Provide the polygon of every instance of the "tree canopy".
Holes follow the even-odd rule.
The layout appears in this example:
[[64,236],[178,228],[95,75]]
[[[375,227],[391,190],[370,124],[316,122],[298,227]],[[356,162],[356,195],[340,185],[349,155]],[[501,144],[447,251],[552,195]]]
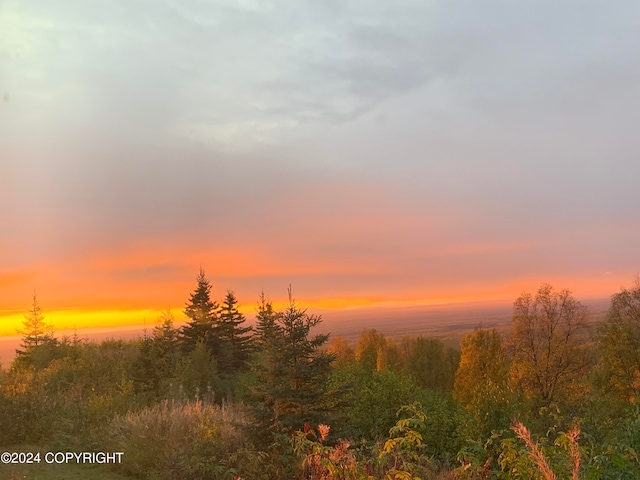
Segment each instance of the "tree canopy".
[[640,393],[640,278],[637,278],[634,287],[630,289],[623,288],[620,292],[612,296],[610,306],[606,320],[603,324],[599,341],[602,353],[602,359],[606,372],[609,390],[629,402],[634,402]]
[[570,291],[565,289],[558,292],[549,284],[543,284],[534,296],[525,292],[514,302],[513,317],[513,361],[511,367],[511,376],[522,391],[537,407],[547,407],[564,395],[575,390],[566,387],[582,377],[587,363],[580,335],[586,325],[588,310],[572,296]]

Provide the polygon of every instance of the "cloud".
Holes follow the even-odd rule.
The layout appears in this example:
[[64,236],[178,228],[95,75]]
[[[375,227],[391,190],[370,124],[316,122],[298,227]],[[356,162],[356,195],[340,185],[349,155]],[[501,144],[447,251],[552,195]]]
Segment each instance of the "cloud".
[[[318,288],[336,278],[328,293],[402,288],[412,292],[447,289],[466,282],[483,283],[530,275],[614,271],[623,273],[636,263],[637,139],[640,63],[635,22],[639,7],[631,4],[524,2],[333,2],[150,2],[93,4],[67,0],[52,9],[49,2],[4,2],[0,8],[0,93],[7,92],[11,101],[0,102],[0,223],[0,259],[7,270],[35,269],[51,281],[66,264],[74,266],[63,281],[89,295],[72,277],[82,271],[99,282],[122,281],[131,286],[153,276],[182,278],[201,261],[209,261],[221,280],[258,283],[296,278]],[[86,273],[89,264],[101,265],[99,271]],[[257,280],[247,279],[252,266]]]

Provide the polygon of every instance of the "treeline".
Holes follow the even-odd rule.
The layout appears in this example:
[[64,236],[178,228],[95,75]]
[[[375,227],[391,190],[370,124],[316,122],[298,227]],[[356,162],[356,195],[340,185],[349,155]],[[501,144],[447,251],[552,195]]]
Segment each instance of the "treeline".
[[524,294],[515,301],[511,331],[477,330],[461,339],[459,350],[445,346],[439,339],[420,337],[393,341],[374,329],[364,330],[356,345],[315,332],[322,319],[298,307],[291,295],[285,308],[277,311],[263,293],[259,299],[254,327],[249,327],[232,290],[219,303],[211,298],[211,286],[202,270],[185,307],[188,323],[177,329],[170,311],[163,312],[155,328],[138,340],[93,343],[74,338],[55,339],[35,299],[25,321],[22,345],[13,364],[0,378],[0,445],[31,444],[70,449],[109,449],[126,452],[122,471],[143,478],[223,479],[522,478],[548,478],[552,471],[560,478],[636,478],[640,473],[640,411],[635,402],[640,389],[640,283],[613,296],[606,320],[597,326],[589,321],[588,310],[568,292],[543,284],[535,294]]

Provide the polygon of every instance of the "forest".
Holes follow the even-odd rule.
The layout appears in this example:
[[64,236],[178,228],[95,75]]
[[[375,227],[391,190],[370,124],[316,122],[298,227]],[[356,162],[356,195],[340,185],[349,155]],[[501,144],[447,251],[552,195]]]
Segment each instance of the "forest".
[[[211,285],[202,269],[183,309],[188,321],[178,328],[170,311],[163,312],[154,328],[135,340],[85,341],[76,336],[57,338],[36,298],[25,317],[21,344],[14,361],[0,372],[0,451],[123,452],[122,463],[92,469],[91,478],[110,480],[134,478],[149,480],[390,479],[632,479],[640,477],[640,411],[637,400],[640,390],[640,280],[612,295],[606,319],[596,322],[572,292],[546,284],[514,300],[510,330],[478,329],[461,338],[458,349],[446,345],[439,339],[420,336],[393,340],[375,329],[364,329],[355,344],[322,332],[322,319],[297,305],[290,288],[287,306],[277,310],[263,292],[257,300],[255,322],[248,322],[231,290],[220,300],[211,298]],[[76,478],[60,465],[36,466],[0,464],[0,478]]]

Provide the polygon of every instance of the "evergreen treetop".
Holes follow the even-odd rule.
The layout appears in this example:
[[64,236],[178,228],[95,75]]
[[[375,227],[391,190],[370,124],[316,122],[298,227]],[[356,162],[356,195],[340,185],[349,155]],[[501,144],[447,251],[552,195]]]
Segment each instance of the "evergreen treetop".
[[197,286],[194,292],[192,293],[184,311],[185,315],[191,319],[191,323],[198,323],[209,324],[214,322],[217,318],[218,310],[219,306],[216,302],[211,300],[210,294],[211,290],[211,284],[206,278],[204,270],[201,267],[197,279]]
[[220,306],[216,332],[222,350],[218,358],[220,372],[225,373],[233,373],[239,371],[245,366],[252,348],[251,346],[252,340],[250,333],[252,330],[252,326],[244,327],[242,325],[246,320],[244,316],[238,309],[238,302],[233,291],[227,290],[225,298]]
[[184,311],[189,320],[182,328],[180,333],[180,337],[183,348],[187,352],[193,350],[199,341],[203,342],[208,348],[213,350],[217,347],[216,328],[219,307],[217,303],[211,300],[210,294],[211,288],[211,284],[206,278],[204,270],[201,267],[197,279],[197,287],[191,295]]
[[263,291],[262,291],[259,298],[257,310],[255,332],[256,342],[260,345],[264,345],[277,334],[278,330],[277,321],[281,313],[276,312],[273,307],[272,302],[268,300]]
[[24,316],[23,325],[23,329],[18,331],[22,336],[21,348],[16,350],[17,356],[25,356],[30,354],[35,348],[55,341],[53,334],[53,329],[51,325],[47,323],[38,302],[35,290],[33,296],[33,300],[31,308],[28,313]]
[[177,339],[178,332],[174,326],[175,318],[172,313],[170,309],[167,309],[161,313],[161,314],[156,325],[153,330],[153,337],[158,340],[164,340],[162,341],[172,342]]

